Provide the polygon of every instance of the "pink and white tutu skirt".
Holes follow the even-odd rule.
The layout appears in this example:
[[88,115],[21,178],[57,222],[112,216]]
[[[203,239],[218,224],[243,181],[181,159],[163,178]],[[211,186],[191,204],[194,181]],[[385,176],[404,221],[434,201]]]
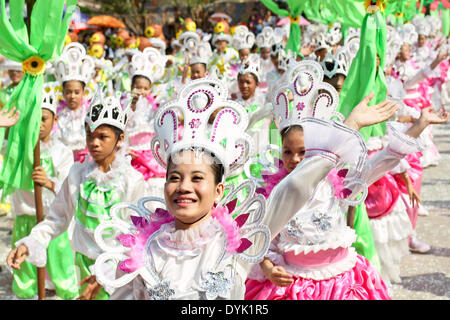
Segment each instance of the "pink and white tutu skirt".
[[307,278],[294,276],[294,282],[288,286],[284,287],[280,287],[273,284],[270,280],[260,281],[248,278],[246,281],[246,287],[245,300],[390,300],[386,286],[378,272],[369,262],[365,257],[356,254],[356,264],[351,269],[328,279],[318,280]]

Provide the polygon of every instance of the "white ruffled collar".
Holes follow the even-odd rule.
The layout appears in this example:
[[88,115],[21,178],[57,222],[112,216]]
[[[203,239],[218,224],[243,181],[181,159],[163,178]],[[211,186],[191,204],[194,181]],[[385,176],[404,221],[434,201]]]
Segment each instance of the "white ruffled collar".
[[131,166],[131,157],[126,154],[124,149],[120,149],[116,154],[116,157],[112,164],[110,169],[107,173],[100,170],[96,162],[92,161],[88,163],[86,178],[95,182],[97,186],[102,188],[109,189],[112,187],[120,187],[123,183],[126,170]]
[[211,243],[213,239],[224,232],[223,228],[218,220],[211,217],[199,224],[188,229],[182,230],[175,229],[175,221],[162,225],[160,231],[161,232],[157,240],[159,247],[167,254],[172,256],[185,257],[194,256],[198,255],[202,252],[202,248]]

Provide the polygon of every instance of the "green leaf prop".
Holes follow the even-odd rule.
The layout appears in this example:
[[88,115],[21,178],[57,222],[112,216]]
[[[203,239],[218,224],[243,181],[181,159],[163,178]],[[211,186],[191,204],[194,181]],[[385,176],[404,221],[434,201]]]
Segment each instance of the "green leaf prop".
[[[347,117],[355,106],[367,95],[374,91],[375,96],[368,105],[374,105],[385,100],[387,91],[384,72],[386,41],[387,31],[385,17],[378,11],[373,14],[367,13],[363,21],[361,29],[360,47],[352,63],[340,94],[340,98],[338,111]],[[366,141],[372,136],[383,136],[386,128],[384,122],[360,129],[360,132]],[[381,60],[377,69],[377,54]]]
[[[65,38],[77,0],[36,0],[31,13],[29,34],[23,17],[25,0],[19,0],[9,1],[10,10],[9,17],[6,11],[5,0],[0,0],[0,54],[14,61],[23,62],[25,74],[21,82],[17,85],[5,107],[9,110],[14,107],[21,112],[20,118],[17,124],[9,129],[8,146],[4,160],[0,178],[0,186],[3,190],[3,197],[12,193],[15,189],[32,190],[33,186],[31,175],[33,168],[33,159],[34,149],[39,137],[39,133],[41,118],[41,110],[40,106],[44,80],[43,74],[36,73],[39,68],[44,66],[45,62],[60,55],[63,47]],[[5,129],[1,129],[0,138],[3,138]]]
[[291,51],[295,54],[298,54],[300,50],[300,45],[301,31],[300,26],[297,20],[300,16],[303,9],[305,5],[305,2],[297,0],[286,0],[289,10],[281,9],[274,1],[270,0],[261,0],[262,3],[270,10],[277,15],[283,17],[291,17],[290,30],[290,35],[288,41],[286,45],[286,51]]

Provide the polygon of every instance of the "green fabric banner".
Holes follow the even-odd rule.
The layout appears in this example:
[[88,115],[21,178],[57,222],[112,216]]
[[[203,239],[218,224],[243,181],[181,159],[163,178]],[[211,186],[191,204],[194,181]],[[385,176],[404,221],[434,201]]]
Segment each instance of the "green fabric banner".
[[[9,18],[6,11],[5,0],[0,0],[0,54],[12,60],[23,63],[25,73],[24,77],[12,94],[4,108],[10,110],[14,107],[21,112],[19,122],[9,129],[8,146],[2,168],[0,179],[0,186],[3,190],[3,197],[11,193],[17,188],[30,191],[33,189],[31,174],[33,169],[34,149],[38,140],[41,117],[41,99],[44,80],[42,75],[45,68],[45,62],[60,55],[77,0],[36,0],[31,13],[29,35],[23,16],[25,4],[25,0],[19,0],[9,1]],[[4,129],[0,136],[4,135]]]
[[[339,105],[337,110],[347,117],[355,106],[366,96],[372,92],[376,94],[368,105],[374,105],[385,100],[387,92],[386,83],[384,72],[386,41],[387,31],[385,17],[378,11],[373,14],[366,14],[361,29],[360,47],[352,63],[340,95]],[[372,136],[383,136],[386,128],[384,122],[360,129],[360,132],[366,141]],[[380,60],[379,66],[377,69],[377,55]]]

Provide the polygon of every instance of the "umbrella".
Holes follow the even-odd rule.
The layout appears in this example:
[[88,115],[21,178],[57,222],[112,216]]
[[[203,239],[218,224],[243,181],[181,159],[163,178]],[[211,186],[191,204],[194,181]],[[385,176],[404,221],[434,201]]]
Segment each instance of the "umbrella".
[[209,21],[213,23],[215,23],[219,22],[223,20],[227,21],[229,23],[231,22],[232,18],[226,14],[221,12],[217,13],[216,13],[210,16],[208,20]]
[[[277,26],[281,26],[291,22],[289,17],[285,17],[285,18],[280,19],[277,24]],[[310,24],[310,22],[303,17],[301,15],[299,25],[301,26],[305,26]]]
[[105,15],[98,15],[100,16],[95,16],[88,20],[87,24],[92,25],[101,26],[99,27],[116,28],[125,28],[125,25],[119,20],[111,16]]

